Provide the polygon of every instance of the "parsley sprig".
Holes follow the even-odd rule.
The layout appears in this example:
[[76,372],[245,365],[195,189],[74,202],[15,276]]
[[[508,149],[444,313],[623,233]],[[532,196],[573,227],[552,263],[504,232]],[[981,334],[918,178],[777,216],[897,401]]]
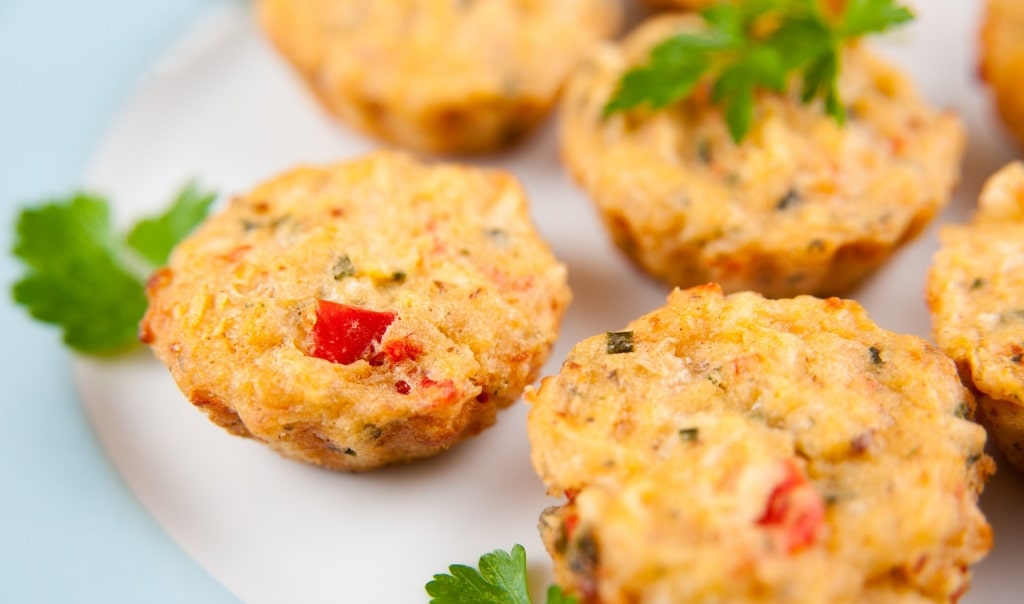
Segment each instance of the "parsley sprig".
[[81,193],[23,210],[19,217],[13,254],[25,264],[27,271],[12,287],[13,300],[25,307],[35,319],[62,327],[64,343],[84,354],[107,355],[125,350],[136,344],[138,324],[146,309],[145,280],[151,270],[165,263],[174,245],[204,219],[215,197],[191,184],[180,192],[167,211],[158,216],[140,221],[123,238],[114,233],[108,202],[102,197]]
[[605,116],[644,105],[657,110],[687,97],[705,81],[710,82],[712,103],[723,106],[725,120],[734,141],[741,142],[753,124],[755,94],[760,89],[782,93],[794,75],[802,80],[802,100],[805,104],[821,98],[826,113],[842,125],[845,120],[845,109],[838,92],[842,48],[848,42],[868,34],[881,33],[915,18],[911,10],[894,0],[848,0],[841,14],[833,15],[824,11],[819,0],[743,0],[715,5],[701,11],[706,26],[699,33],[681,33],[664,40],[652,49],[647,63],[631,69],[620,80],[616,90],[604,108]]
[[[432,597],[429,604],[531,604],[528,589],[525,550],[522,545],[515,544],[510,552],[498,550],[482,555],[478,563],[479,569],[459,564],[449,565],[450,574],[436,574],[426,586],[427,593]],[[546,604],[576,604],[576,599],[563,593],[558,586],[550,586],[547,593]]]

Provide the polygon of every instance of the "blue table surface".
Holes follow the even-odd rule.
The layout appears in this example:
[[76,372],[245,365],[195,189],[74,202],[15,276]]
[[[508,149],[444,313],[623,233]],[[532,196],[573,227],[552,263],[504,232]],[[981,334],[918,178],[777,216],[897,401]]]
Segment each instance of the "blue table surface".
[[220,0],[0,0],[0,249],[0,284],[4,291],[0,307],[0,366],[3,370],[0,424],[0,602],[148,602],[230,603],[237,600],[171,540],[135,498],[109,462],[80,405],[70,372],[71,359],[56,330],[33,322],[10,301],[10,287],[22,269],[9,254],[19,207],[71,191],[79,184],[94,147],[147,66],[204,11]]

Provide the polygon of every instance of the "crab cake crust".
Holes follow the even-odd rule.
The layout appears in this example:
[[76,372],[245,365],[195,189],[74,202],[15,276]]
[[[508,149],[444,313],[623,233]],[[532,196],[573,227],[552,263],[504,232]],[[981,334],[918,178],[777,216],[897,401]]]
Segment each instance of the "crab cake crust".
[[1017,0],[987,0],[980,35],[980,74],[989,84],[998,113],[1019,144],[1024,145],[1024,89],[1019,85],[1024,73],[1024,4]]
[[706,86],[686,100],[656,112],[638,110],[603,118],[602,110],[627,68],[645,60],[652,46],[675,33],[701,28],[699,17],[674,14],[650,19],[617,47],[604,46],[579,68],[567,87],[562,106],[562,151],[569,169],[596,204],[615,243],[646,272],[672,285],[690,286],[714,280],[728,292],[751,289],[775,298],[805,293],[828,295],[848,292],[889,257],[895,248],[916,236],[946,202],[957,179],[966,136],[960,121],[953,113],[938,113],[921,102],[904,76],[859,46],[847,50],[839,89],[850,110],[846,126],[840,126],[818,106],[799,102],[799,86],[786,97],[768,93],[756,97],[755,123],[741,146],[733,143],[719,109],[712,106]]
[[1017,162],[1005,167],[989,179],[981,193],[976,213],[970,225],[946,225],[939,232],[940,247],[934,257],[927,284],[927,299],[932,313],[933,336],[937,344],[958,363],[964,382],[972,386],[979,395],[979,419],[989,431],[993,441],[1015,467],[1024,472],[1024,164]]
[[586,50],[618,29],[622,15],[618,0],[390,0],[386,2],[358,0],[260,0],[259,17],[266,33],[328,110],[346,124],[387,141],[416,150],[444,153],[479,152],[507,146],[533,128],[549,111],[567,74]]
[[951,602],[968,587],[969,568],[991,548],[991,531],[977,506],[977,495],[994,464],[983,453],[985,432],[967,419],[974,402],[949,359],[921,338],[888,332],[875,325],[856,302],[806,297],[771,301],[749,291],[725,297],[717,285],[673,291],[664,307],[632,322],[624,333],[587,338],[572,350],[559,373],[526,394],[531,406],[528,424],[534,466],[553,494],[566,493],[570,501],[543,514],[540,529],[556,566],[556,579],[588,603],[697,602]]
[[[176,248],[168,265],[152,278],[147,289],[150,304],[141,326],[142,338],[166,365],[187,398],[230,432],[258,439],[289,458],[340,470],[361,470],[435,454],[493,424],[497,410],[511,404],[536,377],[553,344],[569,295],[566,271],[534,229],[521,185],[505,172],[448,165],[425,165],[401,154],[381,153],[328,167],[295,169],[237,198]],[[323,337],[333,320],[325,311],[340,308],[349,315],[339,342]],[[375,321],[387,327],[366,338]],[[333,363],[324,352],[340,351]]]

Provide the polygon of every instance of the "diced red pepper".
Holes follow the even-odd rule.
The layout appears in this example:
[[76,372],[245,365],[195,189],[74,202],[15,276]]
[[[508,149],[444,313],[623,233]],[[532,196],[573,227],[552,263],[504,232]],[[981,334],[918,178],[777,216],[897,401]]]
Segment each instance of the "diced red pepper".
[[415,360],[422,354],[423,350],[416,342],[412,342],[408,336],[400,339],[389,340],[382,348],[381,354],[389,363],[399,363],[406,360]]
[[773,490],[769,496],[764,513],[757,521],[758,525],[781,529],[787,551],[793,553],[810,545],[815,541],[820,527],[824,521],[824,503],[821,497],[796,465],[792,462],[787,462],[785,478]]
[[375,344],[379,343],[388,327],[397,316],[392,312],[380,312],[318,299],[317,304],[317,319],[313,329],[314,343],[312,356],[336,363],[347,365],[361,359],[366,359],[372,351]]
[[447,378],[439,381],[434,380],[427,376],[423,376],[419,381],[418,386],[424,389],[434,389],[435,393],[432,395],[436,403],[441,404],[445,404],[453,402],[459,395],[453,380]]
[[579,516],[575,513],[571,513],[565,517],[564,533],[567,540],[571,540],[574,536],[579,522]]

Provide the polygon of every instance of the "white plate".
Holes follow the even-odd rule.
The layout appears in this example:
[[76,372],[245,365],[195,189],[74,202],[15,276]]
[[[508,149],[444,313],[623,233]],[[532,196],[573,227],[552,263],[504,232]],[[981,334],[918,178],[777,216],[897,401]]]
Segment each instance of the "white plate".
[[[228,588],[247,602],[426,602],[422,585],[452,562],[474,563],[481,553],[521,542],[527,549],[535,594],[550,580],[549,564],[535,528],[539,512],[550,503],[529,464],[524,404],[501,413],[497,427],[433,460],[361,475],[332,473],[287,461],[254,442],[228,436],[187,403],[161,365],[144,353],[115,362],[77,361],[74,371],[88,412],[111,459],[146,507],[179,544]],[[87,178],[91,188],[110,193],[124,219],[155,210],[184,182],[193,177],[225,194],[239,192],[298,163],[329,163],[374,149],[375,145],[330,121],[259,35],[245,7],[231,6],[214,11],[154,68],[103,142]],[[663,303],[667,290],[637,273],[611,246],[587,200],[561,171],[553,128],[550,124],[521,148],[485,162],[510,169],[524,181],[531,196],[535,220],[569,270],[575,297],[546,373],[555,372],[573,341],[620,326]],[[886,52],[910,70],[929,100],[961,110],[973,135],[963,186],[942,220],[959,220],[968,215],[981,180],[1011,156],[1000,139],[974,75],[972,48],[977,15],[974,3],[929,4],[917,24],[887,42]],[[982,503],[996,531],[996,549],[976,570],[975,587],[964,602],[1014,603],[1024,591],[1024,522],[1016,527],[1012,514],[1024,500],[1024,482],[1005,469],[990,484]],[[924,272],[936,243],[931,229],[854,295],[885,328],[928,336],[928,317],[923,301]]]

